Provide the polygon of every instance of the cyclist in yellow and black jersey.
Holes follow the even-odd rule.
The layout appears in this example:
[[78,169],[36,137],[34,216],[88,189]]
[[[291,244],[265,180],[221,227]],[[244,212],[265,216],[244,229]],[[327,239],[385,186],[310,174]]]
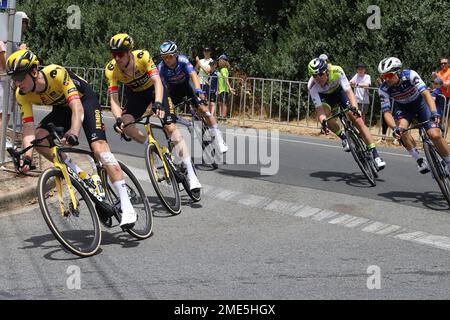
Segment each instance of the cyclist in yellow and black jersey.
[[[35,138],[43,138],[49,134],[49,122],[59,127],[64,127],[65,134],[62,143],[66,145],[77,145],[81,127],[83,126],[89,144],[96,157],[104,166],[118,194],[120,194],[122,214],[121,227],[130,227],[136,222],[136,214],[127,194],[125,181],[119,164],[111,152],[106,140],[105,130],[97,94],[93,90],[86,81],[75,74],[58,65],[50,65],[38,70],[39,60],[30,50],[25,49],[14,52],[7,60],[7,74],[11,76],[16,86],[16,98],[23,114],[23,148],[28,147]],[[53,106],[53,110],[41,121],[35,131],[32,104]],[[27,172],[32,164],[31,151],[30,149],[21,161],[21,171]],[[37,151],[52,162],[51,149],[43,147],[36,147]],[[83,171],[66,156],[65,163],[78,174]]]
[[[187,169],[187,176],[191,191],[196,191],[202,187],[193,169],[188,148],[181,134],[176,125],[176,117],[172,105],[169,101],[166,87],[162,83],[159,73],[148,51],[144,50],[133,50],[134,44],[132,37],[124,33],[119,33],[110,39],[110,51],[114,59],[106,65],[105,75],[109,85],[109,93],[111,104],[111,110],[116,119],[115,127],[138,142],[144,144],[148,144],[148,136],[134,125],[123,128],[123,126],[142,116],[148,110],[153,110],[159,117],[163,119],[164,129],[175,145],[175,150],[179,150],[179,155]],[[124,85],[123,106],[120,105],[118,91],[120,82]]]

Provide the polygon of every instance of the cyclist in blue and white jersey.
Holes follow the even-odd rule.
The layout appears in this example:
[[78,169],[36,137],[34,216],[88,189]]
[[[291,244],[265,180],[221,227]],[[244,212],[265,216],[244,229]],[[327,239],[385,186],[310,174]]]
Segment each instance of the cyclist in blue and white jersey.
[[[163,61],[158,64],[159,73],[163,83],[167,86],[170,98],[175,105],[181,103],[185,97],[192,98],[195,107],[199,113],[204,115],[212,136],[215,137],[216,144],[219,152],[224,153],[228,150],[228,146],[224,142],[222,135],[218,127],[217,120],[209,111],[204,91],[200,87],[200,82],[197,74],[193,66],[185,55],[178,54],[177,45],[172,41],[165,41],[160,46],[160,55]],[[192,81],[195,89],[192,88],[190,81]]]
[[[402,70],[402,63],[398,58],[394,57],[384,58],[379,64],[378,69],[383,81],[378,90],[381,101],[381,110],[386,123],[393,131],[394,137],[401,140],[405,148],[416,161],[420,173],[427,173],[429,169],[425,159],[419,153],[416,148],[415,142],[409,133],[403,132],[410,124],[416,116],[421,123],[430,119],[433,120],[424,125],[428,135],[435,145],[440,155],[444,158],[448,168],[450,167],[450,150],[446,142],[441,135],[439,127],[441,116],[437,111],[436,104],[427,87],[417,72],[413,70]],[[393,114],[392,116],[390,100],[393,99]]]
[[373,138],[369,130],[365,124],[357,107],[357,101],[349,82],[343,70],[340,66],[328,64],[326,61],[320,58],[315,58],[308,63],[308,73],[311,77],[308,83],[308,90],[315,107],[318,120],[326,130],[329,127],[342,141],[343,150],[349,153],[350,149],[347,137],[343,129],[339,125],[335,119],[332,119],[325,124],[324,120],[331,115],[332,108],[338,105],[351,110],[347,114],[349,118],[359,131],[363,140],[372,154],[378,171],[384,169],[386,165],[385,161],[380,157],[374,143]]

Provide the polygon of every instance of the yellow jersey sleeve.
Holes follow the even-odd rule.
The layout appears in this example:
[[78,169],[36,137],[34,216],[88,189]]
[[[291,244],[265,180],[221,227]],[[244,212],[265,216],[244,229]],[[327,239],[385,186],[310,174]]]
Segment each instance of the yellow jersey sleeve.
[[22,121],[23,123],[34,122],[32,107],[32,104],[27,100],[25,96],[20,93],[20,89],[18,87],[16,90],[16,101],[19,107],[22,114]]
[[151,77],[159,74],[157,67],[153,61],[148,51],[146,50],[141,50],[137,52],[136,56],[137,60],[137,64],[142,64],[146,70],[149,76]]
[[108,83],[108,92],[109,94],[118,92],[118,80],[115,74],[115,61],[113,60],[106,65],[105,70],[105,77]]
[[69,75],[68,71],[64,67],[56,66],[49,74],[50,79],[49,80],[55,85],[55,89],[58,89],[64,94],[67,104],[76,99],[80,99],[80,94],[74,83]]

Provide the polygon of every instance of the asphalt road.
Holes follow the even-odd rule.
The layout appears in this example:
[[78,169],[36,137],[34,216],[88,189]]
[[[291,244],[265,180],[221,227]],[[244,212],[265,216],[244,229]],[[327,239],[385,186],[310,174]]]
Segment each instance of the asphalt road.
[[[349,154],[343,152],[337,141],[315,138],[280,135],[278,170],[275,175],[261,176],[261,168],[269,165],[226,164],[215,171],[199,171],[200,180],[204,187],[202,202],[193,205],[184,195],[182,213],[178,216],[168,216],[157,203],[145,170],[142,146],[134,143],[123,143],[109,130],[108,139],[116,156],[130,166],[154,201],[154,235],[145,241],[135,241],[119,229],[104,230],[100,254],[90,258],[80,259],[64,251],[48,230],[37,206],[27,207],[0,217],[1,262],[0,267],[0,299],[11,299],[235,299],[448,299],[450,295],[450,217],[448,208],[431,176],[418,174],[413,161],[399,149],[380,149],[387,163],[387,168],[381,172],[376,188],[368,186]],[[230,127],[226,139],[247,134],[254,135],[253,131],[235,132]],[[258,160],[263,159],[260,147],[246,151]],[[74,270],[79,270],[79,282],[73,282]],[[233,159],[227,159],[227,163],[235,163],[242,150]],[[277,148],[274,144],[270,149],[276,155]],[[106,114],[107,125],[111,128],[111,121]],[[278,157],[274,156],[272,162],[274,168]]]

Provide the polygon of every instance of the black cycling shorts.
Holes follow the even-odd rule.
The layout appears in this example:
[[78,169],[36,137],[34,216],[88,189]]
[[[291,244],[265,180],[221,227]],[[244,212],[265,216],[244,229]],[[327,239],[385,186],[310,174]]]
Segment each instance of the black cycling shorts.
[[[140,118],[145,112],[150,104],[154,105],[153,106],[153,112],[156,112],[156,108],[154,107],[155,97],[155,90],[153,86],[143,91],[137,92],[132,91],[128,86],[125,86],[124,91],[124,99],[122,109],[123,110],[122,114],[128,114],[132,115],[135,119]],[[166,87],[164,89],[162,105],[162,110],[166,113],[163,119],[164,125],[175,123],[177,118],[173,108],[168,99]]]
[[[81,100],[84,111],[84,119],[82,125],[87,139],[90,145],[93,142],[100,140],[106,140],[105,127],[98,97],[88,83],[81,79],[72,72],[68,71],[81,96]],[[38,128],[42,128],[50,131],[48,124],[51,123],[58,127],[63,127],[66,133],[71,127],[71,121],[72,111],[68,105],[64,103],[64,105],[53,106],[53,110],[42,120],[38,126]]]

